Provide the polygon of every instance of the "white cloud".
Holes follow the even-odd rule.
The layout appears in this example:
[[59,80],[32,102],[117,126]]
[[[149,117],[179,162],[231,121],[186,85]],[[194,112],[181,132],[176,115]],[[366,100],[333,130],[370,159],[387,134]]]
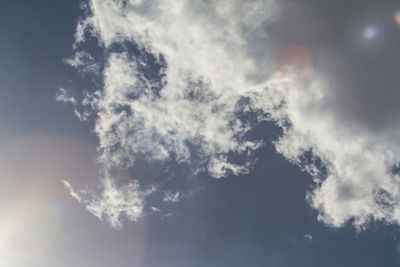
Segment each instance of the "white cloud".
[[117,186],[114,180],[109,178],[103,178],[100,192],[90,192],[83,190],[75,192],[72,187],[67,181],[63,181],[64,185],[68,189],[71,196],[86,205],[87,210],[101,220],[105,220],[113,227],[117,229],[122,228],[122,216],[129,221],[137,221],[142,214],[146,196],[152,193],[156,189],[152,188],[145,190],[141,189],[138,182],[134,180],[121,186]]
[[310,234],[308,233],[304,235],[304,239],[310,242],[314,241],[313,240],[313,236]]
[[91,114],[92,113],[87,110],[85,110],[81,111],[81,112],[76,109],[74,109],[74,113],[77,118],[81,121],[84,122],[82,121],[87,121]]
[[68,95],[68,94],[67,90],[63,88],[59,88],[57,92],[56,93],[55,100],[59,102],[68,103],[73,104],[71,105],[76,105],[77,103],[76,99],[72,96]]
[[238,100],[244,95],[250,84],[246,77],[255,71],[254,60],[247,58],[248,47],[247,38],[258,36],[267,39],[262,23],[271,19],[277,9],[271,1],[217,1],[210,6],[202,2],[182,1],[162,1],[158,2],[138,1],[128,2],[126,6],[121,1],[91,1],[90,5],[93,15],[88,20],[96,36],[108,47],[117,42],[134,41],[140,46],[157,57],[161,53],[165,58],[168,66],[164,72],[163,86],[159,98],[149,89],[153,85],[138,68],[145,63],[136,58],[131,58],[125,53],[110,53],[104,72],[104,87],[102,91],[97,92],[97,98],[92,101],[98,116],[95,130],[100,138],[100,147],[104,152],[105,158],[113,160],[115,164],[132,165],[135,153],[143,153],[154,159],[163,160],[175,155],[178,161],[191,161],[189,145],[198,146],[203,159],[210,164],[205,166],[214,177],[222,177],[231,172],[237,175],[248,172],[248,163],[237,165],[227,162],[225,154],[230,152],[247,153],[258,148],[261,144],[244,140],[244,135],[250,128],[234,116]]
[[[399,176],[392,172],[392,168],[398,161],[398,144],[388,143],[357,125],[349,126],[337,116],[336,107],[329,105],[327,88],[322,81],[315,78],[312,83],[302,83],[293,76],[270,82],[264,91],[254,96],[255,105],[260,107],[270,114],[270,119],[275,120],[284,130],[284,135],[275,142],[276,147],[279,152],[292,162],[300,166],[314,176],[316,184],[315,190],[309,193],[308,198],[311,206],[319,211],[319,219],[329,225],[339,227],[353,218],[355,227],[363,228],[372,219],[396,223],[400,222]],[[307,158],[306,153],[311,151],[313,156]],[[326,171],[318,163],[319,158]]]
[[[165,160],[175,156],[177,161],[195,164],[199,170],[204,169],[217,178],[248,173],[253,161],[249,160],[239,163],[230,161],[228,154],[240,154],[251,160],[251,153],[261,146],[261,142],[246,140],[246,133],[252,128],[237,117],[239,110],[238,101],[244,97],[249,98],[253,109],[257,109],[264,114],[259,120],[272,120],[283,129],[283,135],[274,143],[278,152],[311,174],[315,180],[314,190],[307,195],[310,205],[319,211],[319,219],[329,225],[339,227],[352,218],[356,227],[363,227],[371,218],[396,223],[400,222],[399,187],[399,177],[391,172],[391,167],[398,162],[399,146],[391,139],[379,136],[340,117],[330,98],[332,94],[320,74],[305,70],[286,70],[278,77],[270,78],[272,67],[268,36],[264,25],[279,16],[279,8],[274,1],[259,0],[245,1],[234,0],[202,1],[174,0],[145,1],[91,0],[88,7],[91,14],[79,21],[76,36],[76,43],[83,43],[87,32],[96,37],[107,52],[107,60],[103,73],[104,87],[84,98],[84,106],[90,107],[97,118],[94,129],[99,138],[100,162],[108,169],[133,166],[137,154],[142,154],[153,160]],[[122,212],[133,221],[141,214],[144,195],[136,182],[117,190],[111,177],[104,174],[103,193],[90,202],[86,202],[88,209],[99,218],[106,218],[113,226],[120,226],[119,218]],[[146,77],[144,69],[151,64],[140,57],[133,58],[126,52],[116,52],[111,49],[114,44],[134,41],[140,49],[153,56],[160,65],[164,58],[167,66],[161,70],[159,82]],[[153,92],[152,87],[160,89],[159,93]]]
[[74,198],[80,202],[82,201],[81,197],[76,193],[71,185],[68,181],[62,180],[63,183],[65,187],[69,192],[70,195]]
[[90,73],[97,74],[99,71],[99,67],[96,63],[93,57],[88,53],[84,51],[77,51],[76,53],[75,51],[73,58],[67,59],[64,60],[65,63],[76,69],[81,73]]
[[121,218],[119,217],[123,214],[129,221],[136,221],[141,216],[144,204],[144,198],[153,191],[152,189],[147,191],[141,191],[137,181],[133,181],[118,188],[112,179],[103,179],[103,191],[101,195],[97,196],[89,202],[87,204],[87,209],[93,214],[101,220],[104,219],[110,223],[112,227],[118,228],[122,227]]
[[[143,154],[150,159],[163,160],[175,157],[178,162],[186,162],[197,165],[197,170],[207,169],[215,178],[223,177],[230,173],[237,175],[247,173],[251,162],[236,164],[229,162],[226,155],[231,152],[243,154],[249,159],[251,152],[260,147],[261,142],[252,142],[245,139],[245,134],[251,128],[239,120],[235,115],[238,100],[243,96],[249,84],[246,77],[258,69],[253,59],[248,59],[247,54],[252,50],[247,41],[255,36],[266,43],[267,36],[263,28],[263,23],[272,19],[278,10],[273,1],[218,1],[207,3],[199,1],[130,1],[94,0],[89,2],[89,15],[79,21],[76,34],[75,48],[84,41],[86,35],[96,36],[106,50],[116,43],[133,42],[160,61],[160,54],[165,58],[168,67],[162,70],[164,77],[161,81],[148,80],[141,69],[149,64],[139,58],[132,58],[127,52],[109,52],[103,74],[105,87],[88,96],[83,100],[85,106],[91,107],[97,117],[95,131],[99,138],[100,160],[109,169],[117,167],[128,167],[133,165],[137,154]],[[77,52],[69,64],[78,68],[88,61],[92,65],[92,59],[87,53]],[[162,87],[159,95],[150,90],[151,86]],[[92,213],[99,214],[96,208],[88,205]],[[109,220],[115,225],[117,219],[113,217]],[[87,117],[76,111],[82,120]],[[107,209],[102,209],[102,213],[108,213]],[[193,161],[193,152],[197,160]]]
[[152,206],[151,209],[153,212],[160,212],[160,209],[157,207]]
[[176,192],[175,194],[170,192],[166,192],[164,197],[163,200],[164,202],[169,203],[175,203],[179,202],[182,197],[182,194],[180,192]]

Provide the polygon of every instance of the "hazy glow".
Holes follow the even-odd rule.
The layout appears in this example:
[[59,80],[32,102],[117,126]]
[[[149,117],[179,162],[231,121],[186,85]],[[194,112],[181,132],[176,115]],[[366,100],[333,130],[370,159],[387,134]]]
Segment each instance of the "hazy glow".
[[398,25],[400,26],[400,11],[397,11],[395,14],[394,18]]
[[[51,251],[56,247],[55,243],[59,242],[68,219],[65,215],[64,210],[69,198],[65,192],[60,177],[81,177],[82,173],[83,158],[89,146],[80,142],[73,141],[67,138],[41,134],[35,134],[17,138],[6,143],[0,144],[0,207],[1,211],[0,218],[0,266],[18,267],[23,266],[51,266]],[[82,165],[78,165],[82,159]]]
[[378,34],[378,30],[376,26],[369,26],[363,31],[363,35],[365,39],[370,40],[376,38]]

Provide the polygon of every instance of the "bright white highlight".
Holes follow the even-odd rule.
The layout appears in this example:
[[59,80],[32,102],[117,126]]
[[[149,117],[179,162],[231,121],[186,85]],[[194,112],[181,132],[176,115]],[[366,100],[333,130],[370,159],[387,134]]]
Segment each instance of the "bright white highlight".
[[363,35],[365,39],[370,40],[376,38],[378,35],[378,28],[375,26],[369,26],[363,31]]

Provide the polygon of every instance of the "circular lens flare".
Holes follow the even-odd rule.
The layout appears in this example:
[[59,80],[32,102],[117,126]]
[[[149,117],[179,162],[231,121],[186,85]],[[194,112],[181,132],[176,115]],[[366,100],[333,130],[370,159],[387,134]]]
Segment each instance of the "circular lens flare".
[[364,38],[368,40],[370,40],[376,38],[378,34],[378,30],[376,26],[368,26],[368,27],[364,29],[363,34]]

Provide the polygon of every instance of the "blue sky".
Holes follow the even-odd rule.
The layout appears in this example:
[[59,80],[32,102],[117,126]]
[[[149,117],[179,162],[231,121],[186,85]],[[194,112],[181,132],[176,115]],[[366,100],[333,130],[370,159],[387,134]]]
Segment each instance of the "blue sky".
[[398,77],[400,26],[397,20],[400,6],[396,1],[289,1],[285,0],[235,1],[128,1],[106,0],[76,1],[41,1],[0,2],[0,208],[0,266],[136,266],[140,267],[227,266],[398,266],[399,260],[400,186],[398,172],[400,149],[397,141],[399,136]]

